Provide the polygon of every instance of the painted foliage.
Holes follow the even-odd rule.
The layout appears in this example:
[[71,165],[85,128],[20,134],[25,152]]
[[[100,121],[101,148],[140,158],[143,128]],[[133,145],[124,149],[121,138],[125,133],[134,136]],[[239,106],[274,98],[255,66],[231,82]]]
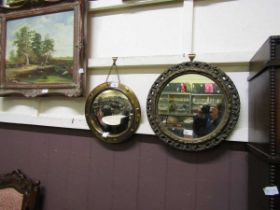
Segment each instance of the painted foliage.
[[74,11],[64,11],[64,12],[28,17],[19,19],[15,19],[7,21],[6,43],[6,54],[5,58],[6,62],[5,74],[7,83],[12,84],[68,84],[73,82],[74,49]]

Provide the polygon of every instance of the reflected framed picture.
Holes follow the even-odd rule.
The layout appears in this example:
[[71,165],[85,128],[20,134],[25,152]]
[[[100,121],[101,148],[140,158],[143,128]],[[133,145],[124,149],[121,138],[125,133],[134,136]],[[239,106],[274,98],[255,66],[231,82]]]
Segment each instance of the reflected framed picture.
[[2,7],[0,17],[1,23],[0,30],[1,39],[0,92],[0,96],[17,95],[21,95],[27,97],[32,97],[44,95],[64,95],[70,97],[77,97],[83,95],[86,65],[87,67],[85,52],[85,29],[86,11],[84,1],[80,0],[65,1],[43,1],[35,5],[31,2],[23,1],[23,4],[14,8],[10,7],[6,8]]

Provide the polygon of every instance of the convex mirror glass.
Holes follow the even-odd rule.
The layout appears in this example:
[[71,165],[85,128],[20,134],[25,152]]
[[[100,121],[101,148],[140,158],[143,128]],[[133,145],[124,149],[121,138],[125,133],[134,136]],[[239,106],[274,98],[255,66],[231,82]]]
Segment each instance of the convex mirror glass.
[[141,116],[140,106],[138,101],[135,95],[130,88],[120,83],[106,82],[96,87],[89,95],[87,99],[86,106],[86,110],[85,110],[87,122],[96,137],[108,143],[119,143],[125,140],[129,137],[135,132],[139,125]]
[[210,148],[216,145],[226,138],[233,129],[238,119],[240,107],[240,102],[238,93],[231,79],[222,71],[216,67],[200,62],[188,62],[172,67],[159,76],[153,85],[150,91],[147,102],[147,112],[150,124],[157,135],[166,143],[178,149],[192,151],[198,151]]

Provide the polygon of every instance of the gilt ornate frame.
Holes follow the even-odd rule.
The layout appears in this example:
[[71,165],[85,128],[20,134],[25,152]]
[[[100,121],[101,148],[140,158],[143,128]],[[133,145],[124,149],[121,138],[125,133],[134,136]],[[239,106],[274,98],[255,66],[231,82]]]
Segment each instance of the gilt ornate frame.
[[[219,68],[203,62],[186,62],[171,67],[161,74],[155,81],[150,90],[147,100],[147,115],[151,126],[156,135],[164,142],[170,146],[180,150],[191,151],[199,151],[211,148],[225,140],[234,128],[239,118],[240,106],[240,102],[239,95],[235,86],[231,79],[221,70]],[[165,127],[161,126],[161,120],[159,116],[158,105],[160,96],[163,90],[170,81],[179,76],[185,75],[186,74],[196,74],[204,76],[214,81],[221,89],[224,95],[226,106],[223,119],[217,129],[216,129],[206,136],[194,139],[184,139],[169,132]]]
[[[86,56],[86,29],[87,9],[85,0],[22,0],[12,3],[10,7],[4,6],[0,6],[0,91],[0,96],[8,96],[15,95],[28,97],[32,97],[50,95],[61,95],[69,97],[76,97],[83,96],[85,85],[85,77],[87,65]],[[25,34],[29,34],[29,40],[23,43],[28,43],[28,47],[20,47]],[[40,25],[39,19],[44,19],[48,21],[48,25]],[[52,24],[61,27],[56,30],[49,26]],[[26,60],[22,58],[27,56]],[[21,28],[18,27],[21,23]]]

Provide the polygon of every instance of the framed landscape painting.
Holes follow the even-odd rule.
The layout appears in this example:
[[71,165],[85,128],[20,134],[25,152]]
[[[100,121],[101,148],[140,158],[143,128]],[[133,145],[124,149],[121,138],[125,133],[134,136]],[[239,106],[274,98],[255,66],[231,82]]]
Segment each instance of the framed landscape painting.
[[1,85],[0,96],[13,95],[22,95],[28,97],[32,97],[44,95],[64,95],[70,97],[77,97],[83,95],[86,65],[85,46],[85,12],[84,1],[68,1],[47,2],[42,2],[30,9],[30,5],[24,5],[14,10],[9,8],[2,9],[1,18],[1,68],[0,70],[1,74],[0,78]]

